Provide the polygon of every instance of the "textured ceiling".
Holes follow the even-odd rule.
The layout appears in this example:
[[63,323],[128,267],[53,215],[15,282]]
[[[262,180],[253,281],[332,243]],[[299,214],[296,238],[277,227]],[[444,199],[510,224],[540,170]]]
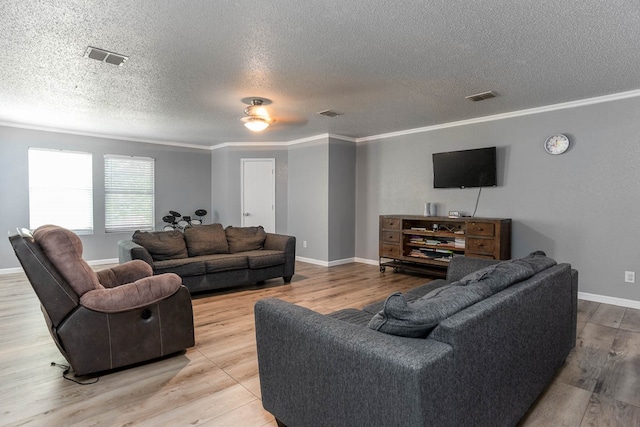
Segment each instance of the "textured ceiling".
[[[49,128],[127,138],[211,146],[227,142],[289,141],[327,132],[357,138],[640,89],[640,3],[636,0],[552,0],[530,1],[507,0],[429,1],[308,0],[234,1],[154,0],[85,0],[69,1],[1,0],[0,5],[0,123]],[[278,122],[259,135],[242,127],[243,97],[261,96],[274,101],[269,107]],[[121,68],[84,57],[88,45],[130,56]],[[463,97],[488,90],[495,90],[500,97],[474,104]],[[316,113],[329,108],[345,115],[328,119]]]

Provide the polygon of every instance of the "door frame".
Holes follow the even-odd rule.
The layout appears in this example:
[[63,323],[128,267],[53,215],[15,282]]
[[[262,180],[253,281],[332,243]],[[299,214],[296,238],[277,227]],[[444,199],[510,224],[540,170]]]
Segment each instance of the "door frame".
[[276,230],[276,189],[275,178],[276,158],[241,158],[241,166],[240,170],[241,178],[241,213],[240,224],[244,227],[245,214],[244,216],[245,211],[244,188],[245,181],[244,174],[244,169],[245,163],[254,162],[270,162],[272,169],[271,179],[272,191],[272,201],[271,199],[273,214],[273,218],[272,229],[275,234]]

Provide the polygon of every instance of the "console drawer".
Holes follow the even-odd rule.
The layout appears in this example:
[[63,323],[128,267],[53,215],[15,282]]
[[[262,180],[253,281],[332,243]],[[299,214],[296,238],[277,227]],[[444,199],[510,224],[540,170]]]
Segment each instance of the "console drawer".
[[396,245],[384,244],[382,244],[380,248],[380,257],[397,258],[400,256],[400,246]]
[[401,236],[400,232],[396,231],[382,231],[382,241],[385,243],[399,244],[400,242],[400,236]]
[[467,227],[467,236],[495,236],[495,226],[493,223],[479,222],[468,222]]
[[383,218],[381,222],[381,228],[384,229],[400,230],[401,226],[401,219],[399,218]]
[[491,254],[494,252],[495,246],[495,240],[489,239],[482,239],[467,237],[467,244],[466,253]]

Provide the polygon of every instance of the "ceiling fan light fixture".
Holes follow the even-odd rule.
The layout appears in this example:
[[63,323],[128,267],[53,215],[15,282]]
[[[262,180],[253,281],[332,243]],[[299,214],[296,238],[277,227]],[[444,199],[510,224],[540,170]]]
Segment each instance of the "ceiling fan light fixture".
[[250,130],[255,132],[259,132],[265,129],[269,126],[269,122],[265,118],[256,116],[252,116],[250,117],[244,117],[241,119],[244,123],[244,126]]
[[251,100],[251,105],[244,110],[246,117],[240,118],[244,122],[244,126],[250,130],[256,132],[264,131],[273,121],[270,117],[268,112],[264,106],[263,107],[264,100],[257,98]]

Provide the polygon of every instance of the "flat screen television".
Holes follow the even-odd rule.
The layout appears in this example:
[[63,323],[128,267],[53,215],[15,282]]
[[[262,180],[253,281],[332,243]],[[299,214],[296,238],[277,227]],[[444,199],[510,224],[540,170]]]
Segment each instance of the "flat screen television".
[[482,187],[497,186],[496,146],[484,148],[438,153],[433,153],[434,188],[455,188]]

